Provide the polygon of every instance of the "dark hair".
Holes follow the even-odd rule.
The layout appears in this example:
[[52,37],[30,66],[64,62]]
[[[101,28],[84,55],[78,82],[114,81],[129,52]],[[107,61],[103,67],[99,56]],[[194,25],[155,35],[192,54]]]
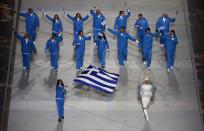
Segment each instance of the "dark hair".
[[119,27],[125,29],[127,28],[124,27]]
[[33,12],[33,9],[32,8],[28,8],[28,11]]
[[62,80],[60,79],[58,79],[56,85],[59,85],[60,80],[62,82],[62,86],[64,86],[64,84]]
[[58,21],[59,19],[60,23],[61,21],[59,17],[59,15],[55,14],[53,18],[53,23],[55,19],[56,16]]
[[77,15],[79,15],[81,20],[81,14],[77,12],[75,16],[75,20],[77,17]]
[[144,16],[141,14],[141,13],[137,15],[139,16]]
[[79,34],[84,31],[79,31],[78,34]]
[[175,30],[174,30],[169,31],[175,34]]
[[119,10],[119,15],[125,12],[122,10],[120,12]]
[[148,28],[145,30],[148,31],[148,30],[151,31],[151,30],[152,29]]

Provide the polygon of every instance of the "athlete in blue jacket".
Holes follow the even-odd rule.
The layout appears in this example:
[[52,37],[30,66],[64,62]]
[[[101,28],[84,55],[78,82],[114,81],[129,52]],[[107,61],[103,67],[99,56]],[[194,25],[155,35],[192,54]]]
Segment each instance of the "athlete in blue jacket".
[[54,18],[52,18],[48,15],[47,14],[46,12],[43,12],[43,14],[48,20],[52,22],[52,34],[56,36],[57,37],[59,37],[56,39],[60,40],[60,43],[63,39],[62,32],[63,32],[63,28],[62,23],[58,15],[56,14],[55,13]]
[[148,22],[146,18],[144,18],[142,14],[138,14],[138,18],[135,23],[135,27],[137,30],[137,38],[138,38],[140,42],[139,41],[138,48],[141,49],[142,49],[143,37],[145,35],[147,27],[148,29],[149,27],[149,26]]
[[69,14],[65,12],[64,11],[64,15],[68,17],[69,19],[73,21],[73,28],[74,40],[76,36],[77,38],[79,31],[83,31],[83,22],[87,21],[90,15],[91,14],[89,14],[82,18],[81,14],[80,13],[76,13],[76,16],[74,17]]
[[108,42],[106,38],[105,33],[100,33],[97,35],[96,42],[98,49],[98,55],[99,63],[102,68],[105,68],[105,60],[106,54],[106,50],[107,48],[109,52],[110,51]]
[[32,8],[28,8],[28,12],[26,13],[20,13],[17,15],[24,17],[25,17],[26,25],[25,23],[26,27],[26,31],[32,39],[34,42],[35,44],[37,32],[37,28],[41,27],[40,26],[39,19],[36,13],[34,13]]
[[130,11],[131,10],[127,9],[127,15],[125,15],[124,11],[120,11],[119,14],[120,15],[115,18],[114,30],[119,31],[121,27],[124,27],[126,30],[127,26],[127,20],[130,16]]
[[145,35],[143,37],[143,48],[142,46],[143,52],[143,61],[145,65],[147,61],[147,68],[150,69],[151,69],[150,64],[151,66],[152,52],[153,38],[158,36],[158,33],[151,33],[151,32],[150,28],[147,28],[146,31]]
[[56,90],[56,97],[55,95],[56,99],[56,102],[58,114],[58,120],[60,123],[63,118],[64,120],[64,105],[65,99],[66,89],[64,85],[62,80],[60,78],[58,81],[57,79]]
[[173,18],[169,17],[167,13],[163,13],[163,16],[162,16],[158,19],[156,23],[156,27],[154,28],[156,28],[156,32],[160,32],[161,36],[160,37],[160,42],[161,46],[165,46],[165,39],[166,37],[169,33],[169,29],[170,23],[174,22],[175,20],[175,18]]
[[37,54],[37,51],[33,42],[33,39],[28,36],[30,35],[26,34],[23,36],[19,35],[16,31],[15,33],[14,31],[16,38],[20,40],[21,48],[22,55],[23,59],[23,69],[29,73],[30,69],[30,60],[32,52],[35,52],[33,53]]
[[94,7],[91,11],[90,9],[90,13],[93,17],[93,35],[95,45],[96,43],[96,38],[98,33],[100,33],[104,32],[105,28],[104,26],[105,24],[105,18],[103,14],[101,13],[99,9],[97,9]]
[[174,63],[175,52],[177,43],[178,43],[177,38],[177,37],[174,30],[171,30],[169,34],[166,38],[166,47],[167,61],[167,71],[169,72],[173,69]]
[[59,51],[60,39],[54,35],[52,35],[50,39],[47,41],[45,49],[45,53],[50,53],[51,68],[57,72],[58,68]]
[[91,36],[90,32],[88,37],[83,35],[83,32],[81,31],[79,31],[79,33],[78,37],[76,37],[73,43],[74,49],[75,47],[76,61],[76,68],[78,73],[80,71],[82,66],[83,66],[83,61],[85,50],[85,41],[87,40],[91,40]]
[[124,27],[121,27],[119,32],[118,32],[107,27],[105,28],[113,34],[117,36],[117,40],[118,52],[118,56],[119,64],[121,67],[125,65],[123,64],[125,64],[127,60],[128,48],[128,40],[136,41],[137,40],[126,32]]

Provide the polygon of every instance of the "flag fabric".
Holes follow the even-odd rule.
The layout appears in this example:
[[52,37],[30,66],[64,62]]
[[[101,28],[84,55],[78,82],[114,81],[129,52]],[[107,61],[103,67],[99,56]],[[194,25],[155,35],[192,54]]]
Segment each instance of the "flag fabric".
[[95,89],[100,90],[106,93],[110,93],[109,94],[113,93],[115,88],[116,88],[119,77],[119,74],[111,73],[104,70],[100,68],[95,67],[91,65],[82,71],[82,73],[77,76],[74,80],[74,82],[75,82],[85,85],[89,86]]

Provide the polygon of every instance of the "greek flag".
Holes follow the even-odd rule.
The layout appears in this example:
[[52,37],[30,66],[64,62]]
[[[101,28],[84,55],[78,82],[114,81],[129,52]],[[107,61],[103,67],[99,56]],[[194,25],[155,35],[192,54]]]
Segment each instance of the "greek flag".
[[89,86],[98,90],[100,90],[106,93],[110,93],[109,94],[113,93],[116,86],[119,78],[119,74],[116,74],[108,72],[100,68],[95,67],[91,65],[84,69],[82,73],[75,78],[74,81],[75,82],[85,85]]

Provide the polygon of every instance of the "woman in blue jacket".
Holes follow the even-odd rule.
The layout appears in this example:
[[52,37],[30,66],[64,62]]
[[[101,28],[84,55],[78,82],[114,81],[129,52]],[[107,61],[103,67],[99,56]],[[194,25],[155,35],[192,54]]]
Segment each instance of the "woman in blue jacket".
[[98,55],[99,63],[102,68],[105,68],[105,60],[106,54],[106,50],[107,48],[109,52],[110,51],[108,42],[106,38],[105,33],[99,33],[97,36],[96,42],[98,49]]
[[60,41],[60,43],[63,39],[62,35],[63,29],[62,23],[58,15],[56,14],[55,13],[54,18],[52,18],[48,15],[47,14],[46,12],[43,12],[43,14],[48,20],[52,22],[52,34],[56,36],[56,38],[57,36]]
[[73,32],[74,36],[73,34],[74,38],[74,39],[78,36],[78,32],[81,31],[83,31],[83,22],[87,21],[90,15],[91,14],[89,14],[82,18],[81,14],[80,13],[76,13],[75,17],[74,17],[69,14],[65,12],[64,11],[64,15],[68,17],[69,19],[73,21]]
[[64,103],[65,99],[66,89],[62,80],[60,79],[57,80],[56,89],[56,97],[55,95],[56,99],[56,102],[58,114],[58,119],[59,123],[63,118],[64,120]]

